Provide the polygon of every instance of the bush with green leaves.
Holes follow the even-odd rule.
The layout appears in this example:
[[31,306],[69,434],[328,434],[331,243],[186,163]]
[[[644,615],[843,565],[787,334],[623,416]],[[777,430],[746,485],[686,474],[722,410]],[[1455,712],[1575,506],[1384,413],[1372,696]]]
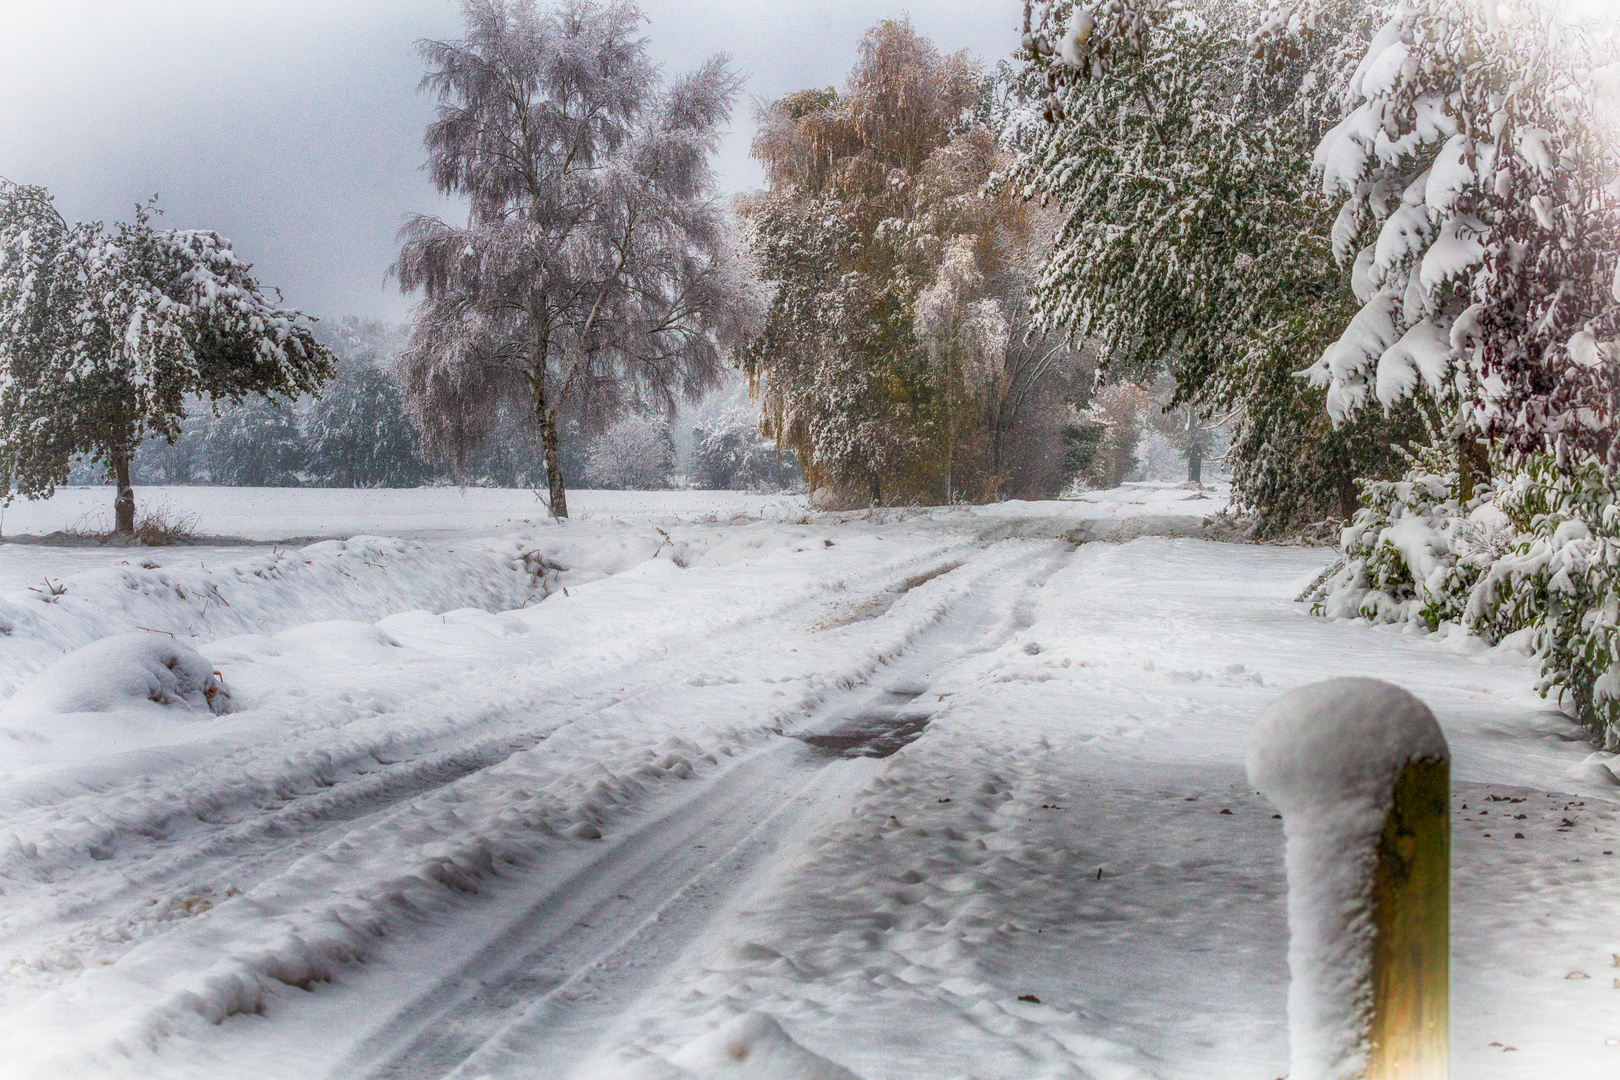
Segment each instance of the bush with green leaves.
[[1526,643],[1541,660],[1540,693],[1557,695],[1572,705],[1579,720],[1611,749],[1620,748],[1620,504],[1595,460],[1572,469],[1560,468],[1549,455],[1533,455],[1498,492],[1498,504],[1517,529],[1516,543],[1492,564],[1471,591],[1467,615],[1468,625],[1492,642],[1516,630],[1528,631]]
[[1499,461],[1495,483],[1465,503],[1459,500],[1456,462],[1433,450],[1413,458],[1412,467],[1401,481],[1363,483],[1363,506],[1342,534],[1343,555],[1301,595],[1319,616],[1364,618],[1377,623],[1411,623],[1433,630],[1455,623],[1494,645],[1513,635],[1541,664],[1540,693],[1555,694],[1608,749],[1620,748],[1620,508],[1596,461],[1562,469],[1546,454]]

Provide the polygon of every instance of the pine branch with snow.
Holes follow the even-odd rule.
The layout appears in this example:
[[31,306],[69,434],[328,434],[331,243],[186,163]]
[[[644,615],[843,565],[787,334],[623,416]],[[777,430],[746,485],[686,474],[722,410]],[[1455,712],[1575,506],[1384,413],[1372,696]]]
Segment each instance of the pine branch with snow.
[[1353,284],[1362,307],[1339,339],[1310,370],[1313,379],[1328,389],[1330,410],[1340,418],[1369,403],[1390,404],[1419,391],[1461,404],[1467,424],[1522,451],[1545,450],[1573,467],[1575,453],[1597,454],[1614,468],[1613,423],[1620,400],[1616,364],[1606,356],[1620,330],[1620,298],[1614,291],[1620,224],[1614,181],[1620,166],[1599,111],[1599,98],[1611,91],[1609,45],[1534,0],[1441,0],[1426,4],[1401,3],[1376,35],[1346,84],[1346,116],[1321,140],[1313,163],[1326,191],[1341,201],[1333,235],[1336,256],[1353,266]]

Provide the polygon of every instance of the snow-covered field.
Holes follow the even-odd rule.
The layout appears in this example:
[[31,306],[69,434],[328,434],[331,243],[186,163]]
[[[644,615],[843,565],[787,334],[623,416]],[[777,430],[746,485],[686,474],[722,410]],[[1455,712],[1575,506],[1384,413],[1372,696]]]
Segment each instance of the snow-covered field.
[[[287,545],[365,535],[427,540],[500,536],[551,524],[543,504],[532,490],[446,487],[403,489],[229,488],[177,486],[137,489],[137,513],[161,510],[172,519],[193,522],[191,531],[207,537],[230,538],[233,543],[174,546],[147,552],[132,560],[130,550],[116,547],[69,547],[34,543],[39,537],[66,530],[105,531],[111,528],[112,487],[62,488],[48,501],[19,500],[0,509],[0,542],[0,558],[0,594],[22,589],[49,589],[49,582],[82,570],[155,561],[167,568],[233,565]],[[725,491],[581,491],[569,492],[572,524],[714,522],[741,516],[779,521],[805,518],[804,496]],[[1128,528],[1163,532],[1191,526],[1226,507],[1230,490],[1223,484],[1192,492],[1176,484],[1142,483],[1084,495],[1075,501],[1038,503],[1012,502],[973,509],[988,516],[1058,516],[1101,525],[1125,521]]]
[[[792,500],[710,493],[580,493],[572,523],[546,523],[528,493],[244,493],[171,488],[208,532],[261,538],[370,534],[303,547],[131,550],[3,547],[53,561],[4,578],[0,625],[0,1074],[23,1077],[733,1077],[987,1078],[1277,1077],[1287,1068],[1282,824],[1243,776],[1245,737],[1261,707],[1289,688],[1338,674],[1371,674],[1406,686],[1434,708],[1454,752],[1454,1074],[1471,1077],[1610,1077],[1620,1065],[1616,779],[1568,721],[1535,696],[1527,659],[1466,640],[1315,619],[1291,599],[1331,553],[1208,542],[1188,535],[1223,501],[1169,486],[1134,486],[1069,503],[814,515]],[[61,503],[8,510],[6,535],[60,527],[78,504]]]
[[[545,519],[547,510],[535,492],[527,489],[437,487],[402,489],[250,488],[161,486],[137,489],[137,513],[161,508],[178,517],[194,517],[198,533],[267,542],[298,538],[342,538],[361,533],[417,538],[508,530]],[[569,491],[570,512],[575,519],[749,514],[774,517],[804,509],[804,497],[724,491],[581,491]],[[110,529],[114,490],[110,487],[60,488],[50,500],[13,502],[0,513],[0,528],[6,536],[38,535],[75,527]]]

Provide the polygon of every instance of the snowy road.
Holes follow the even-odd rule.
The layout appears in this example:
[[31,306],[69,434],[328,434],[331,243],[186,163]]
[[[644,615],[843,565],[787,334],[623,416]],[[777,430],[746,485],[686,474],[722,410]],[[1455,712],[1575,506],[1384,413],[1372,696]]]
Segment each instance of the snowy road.
[[[508,548],[365,548],[351,586],[380,589],[310,622],[267,597],[325,571],[320,557],[273,578],[232,569],[204,582],[230,608],[173,606],[245,708],[215,719],[132,709],[120,736],[99,746],[0,709],[0,957],[0,1057],[15,1076],[677,1077],[710,1075],[726,1040],[863,1077],[1277,1077],[1285,1065],[1281,828],[1242,777],[1243,737],[1258,708],[1283,689],[1336,674],[1375,674],[1409,686],[1440,716],[1457,758],[1456,1064],[1466,1076],[1608,1076],[1620,1061],[1620,988],[1611,989],[1616,789],[1565,721],[1534,696],[1524,660],[1463,641],[1312,619],[1290,598],[1328,553],[1153,538],[1077,545],[1061,513],[584,526],[518,543],[559,567],[535,595],[520,577],[459,612],[456,574],[526,565]],[[71,647],[81,625],[70,603],[156,585],[131,569],[73,580],[39,626]],[[14,686],[49,659],[20,645],[0,658]],[[79,734],[116,721],[116,711],[50,721]]]

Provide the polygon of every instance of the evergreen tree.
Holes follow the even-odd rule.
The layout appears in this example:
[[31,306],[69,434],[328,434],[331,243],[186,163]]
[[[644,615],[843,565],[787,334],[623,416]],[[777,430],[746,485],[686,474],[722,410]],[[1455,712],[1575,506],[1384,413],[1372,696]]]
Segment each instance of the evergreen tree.
[[222,407],[207,427],[200,455],[210,483],[223,486],[284,487],[298,486],[306,457],[305,446],[295,412],[285,404],[257,396]]
[[310,482],[321,486],[342,487],[413,487],[423,482],[430,473],[422,457],[419,437],[406,411],[403,397],[394,375],[365,358],[349,358],[339,363],[337,373],[309,412],[305,432]]

